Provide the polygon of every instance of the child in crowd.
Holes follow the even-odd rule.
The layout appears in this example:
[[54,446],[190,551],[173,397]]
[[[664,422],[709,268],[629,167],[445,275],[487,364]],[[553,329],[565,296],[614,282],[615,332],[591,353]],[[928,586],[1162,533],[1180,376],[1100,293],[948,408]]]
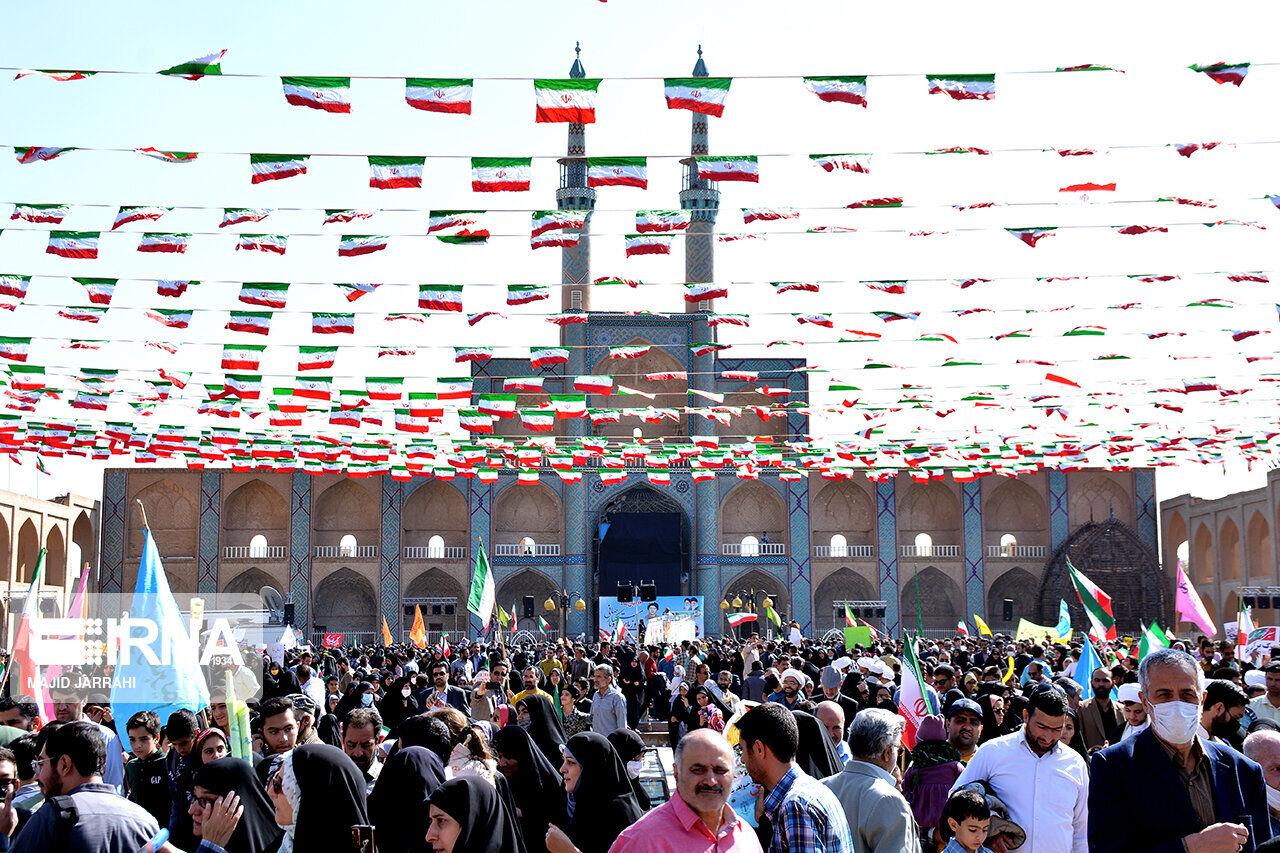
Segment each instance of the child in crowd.
[[158,746],[160,731],[159,717],[153,711],[139,711],[129,718],[126,726],[133,757],[126,762],[125,771],[128,788],[128,798],[148,811],[163,826],[167,826],[171,808],[168,773],[166,767],[166,755]]
[[977,791],[968,789],[961,789],[951,795],[946,805],[947,825],[953,836],[942,853],[991,853],[984,845],[989,833],[991,821],[991,810],[986,797]]

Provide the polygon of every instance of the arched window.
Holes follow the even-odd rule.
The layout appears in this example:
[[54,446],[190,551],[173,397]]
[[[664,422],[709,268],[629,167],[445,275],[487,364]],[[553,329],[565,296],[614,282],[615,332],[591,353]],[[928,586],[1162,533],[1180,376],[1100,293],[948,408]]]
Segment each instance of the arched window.
[[249,556],[252,558],[264,558],[267,556],[268,542],[264,535],[259,534],[252,537],[249,546]]
[[1184,540],[1176,547],[1176,558],[1178,562],[1183,565],[1185,571],[1189,561],[1189,542]]
[[836,534],[831,537],[830,544],[830,557],[843,558],[848,556],[847,538],[842,534]]
[[915,539],[915,544],[917,551],[917,556],[923,556],[925,557],[932,556],[932,537],[926,533],[919,533]]
[[339,556],[344,557],[355,557],[357,550],[357,541],[354,535],[348,534],[342,537],[339,544]]
[[536,546],[535,540],[531,537],[525,536],[520,541],[520,547],[521,555],[528,556],[535,556]]
[[443,559],[444,555],[444,541],[442,536],[438,535],[432,535],[428,542],[428,557],[432,559]]
[[747,536],[742,539],[741,549],[742,556],[759,556],[760,551],[758,538],[754,536]]
[[83,558],[81,546],[73,540],[68,546],[67,564],[70,579],[78,580],[78,579],[83,570]]
[[1013,557],[1016,551],[1017,541],[1016,537],[1012,534],[1003,534],[1000,540],[1000,552],[1002,557]]

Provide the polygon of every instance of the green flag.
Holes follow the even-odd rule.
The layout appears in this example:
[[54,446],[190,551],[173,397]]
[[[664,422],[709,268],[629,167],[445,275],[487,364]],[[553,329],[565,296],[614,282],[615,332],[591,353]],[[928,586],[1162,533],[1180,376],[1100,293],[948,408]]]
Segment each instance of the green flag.
[[496,597],[494,580],[483,545],[479,544],[477,549],[467,609],[482,621],[485,631],[487,631],[496,605]]
[[1160,627],[1157,622],[1153,622],[1151,626],[1144,629],[1139,645],[1139,661],[1153,651],[1163,648],[1167,648],[1169,644],[1164,632]]

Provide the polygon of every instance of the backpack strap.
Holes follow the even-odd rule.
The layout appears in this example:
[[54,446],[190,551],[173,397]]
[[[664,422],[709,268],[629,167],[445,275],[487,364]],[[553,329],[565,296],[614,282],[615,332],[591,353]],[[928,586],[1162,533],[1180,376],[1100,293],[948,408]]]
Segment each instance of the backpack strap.
[[54,809],[56,816],[53,832],[54,849],[63,850],[69,849],[71,830],[78,824],[79,816],[73,797],[69,795],[60,795],[46,801],[45,807]]

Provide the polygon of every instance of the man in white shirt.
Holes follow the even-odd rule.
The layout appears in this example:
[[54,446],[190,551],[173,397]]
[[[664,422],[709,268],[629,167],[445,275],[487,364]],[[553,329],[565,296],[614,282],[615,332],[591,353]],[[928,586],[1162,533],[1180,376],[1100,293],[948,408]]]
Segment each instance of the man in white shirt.
[[1079,753],[1060,743],[1067,710],[1067,698],[1056,688],[1046,687],[1032,691],[1022,730],[992,740],[981,746],[953,786],[952,791],[976,781],[987,781],[993,794],[1008,806],[1009,819],[1026,830],[1026,840],[1018,853],[1088,853],[1088,774],[1086,765]]
[[1280,662],[1273,662],[1264,667],[1266,693],[1252,700],[1248,705],[1255,719],[1266,719],[1280,726]]
[[308,664],[300,664],[295,670],[301,692],[311,698],[317,708],[321,709],[325,707],[325,690],[323,680],[315,675]]

